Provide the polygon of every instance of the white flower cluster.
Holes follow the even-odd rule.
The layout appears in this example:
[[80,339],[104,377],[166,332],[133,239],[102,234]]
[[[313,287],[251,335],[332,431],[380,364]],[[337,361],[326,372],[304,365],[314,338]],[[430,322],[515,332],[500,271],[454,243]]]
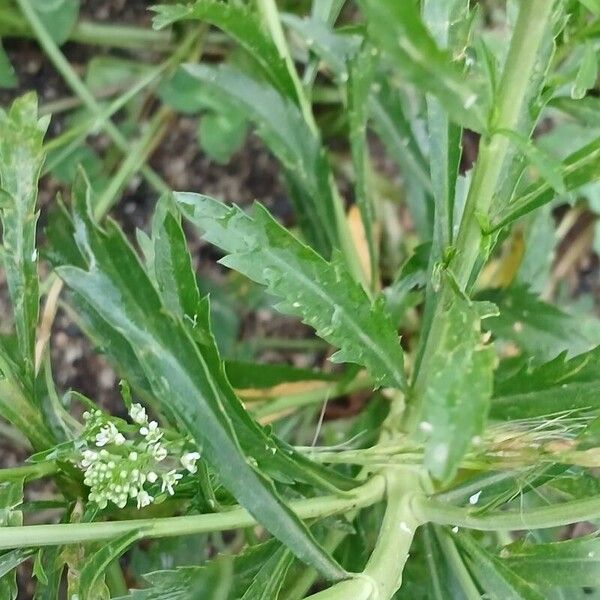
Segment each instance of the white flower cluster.
[[182,452],[187,443],[183,440],[165,441],[163,432],[156,421],[149,421],[145,408],[137,403],[131,405],[129,415],[137,430],[129,437],[131,426],[126,423],[120,431],[117,421],[111,419],[98,410],[84,413],[85,426],[83,434],[84,448],[79,465],[84,472],[84,482],[90,489],[88,499],[103,509],[111,502],[121,509],[131,500],[136,500],[138,509],[143,508],[158,500],[161,495],[174,495],[176,486],[184,476],[180,469],[190,474],[197,473],[197,462],[200,457],[200,452]]

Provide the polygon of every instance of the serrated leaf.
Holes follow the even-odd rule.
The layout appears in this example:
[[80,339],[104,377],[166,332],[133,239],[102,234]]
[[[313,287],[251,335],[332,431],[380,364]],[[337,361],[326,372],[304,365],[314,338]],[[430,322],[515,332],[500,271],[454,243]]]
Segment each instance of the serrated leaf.
[[159,291],[167,307],[183,321],[191,336],[201,345],[203,354],[226,399],[223,406],[232,422],[240,443],[245,454],[252,457],[259,467],[276,479],[286,482],[297,480],[309,483],[331,492],[339,492],[336,485],[345,491],[354,487],[354,482],[341,476],[321,465],[313,463],[273,436],[268,435],[247,413],[236,396],[227,378],[211,328],[209,315],[210,307],[207,298],[201,299],[192,267],[191,258],[187,250],[185,237],[179,221],[167,209],[166,203],[159,203],[153,222],[153,241],[154,272]]
[[[78,198],[75,219],[75,237],[86,262],[86,268],[67,266],[56,269],[66,284],[89,303],[101,317],[130,342],[132,350],[150,385],[154,398],[180,421],[218,473],[221,481],[248,510],[274,535],[291,547],[298,557],[313,566],[329,579],[339,579],[346,574],[316,542],[306,527],[281,499],[270,480],[253,466],[243,453],[227,409],[222,405],[234,396],[223,386],[222,372],[214,365],[215,358],[211,353],[203,354],[180,319],[169,313],[133,251],[115,224],[109,221],[105,232],[91,222],[82,198]],[[239,415],[239,400],[235,406],[228,406],[232,414]]]
[[229,35],[246,50],[251,58],[257,62],[266,78],[272,83],[279,92],[297,102],[297,96],[294,83],[285,64],[272,38],[266,35],[257,16],[244,6],[233,4],[228,4],[214,0],[198,0],[190,6],[177,5],[173,6],[166,5],[156,6],[151,9],[157,13],[153,20],[153,28],[160,29],[180,20],[201,20],[219,28]]
[[0,185],[4,193],[4,199],[0,213],[3,231],[3,250],[2,257],[11,299],[18,342],[25,376],[31,381],[34,373],[34,355],[35,333],[37,324],[39,296],[37,272],[36,226],[37,220],[36,205],[38,180],[44,159],[43,138],[49,123],[49,117],[38,118],[37,100],[34,94],[28,94],[16,100],[7,113],[0,109]]
[[339,262],[328,263],[277,223],[261,205],[256,203],[252,218],[235,207],[231,208],[209,197],[187,193],[179,193],[174,196],[187,217],[205,232],[205,239],[229,253],[221,262],[268,287],[269,291],[283,300],[276,306],[281,312],[300,317],[314,328],[318,335],[341,350],[330,358],[336,362],[351,362],[365,366],[378,384],[405,389],[403,356],[399,341],[382,297],[371,303],[362,289]]
[[79,586],[78,593],[80,600],[94,600],[97,598],[96,594],[97,586],[103,579],[104,573],[111,563],[119,558],[132,544],[143,536],[144,530],[134,530],[123,535],[116,539],[102,545],[99,549],[88,556],[82,566],[79,581]]
[[469,555],[469,560],[479,584],[491,600],[544,600],[544,596],[526,580],[513,571],[501,560],[486,550],[469,535],[462,534],[457,538],[460,545]]
[[425,438],[425,465],[438,480],[446,481],[453,477],[464,455],[470,446],[473,438],[481,434],[485,425],[492,391],[495,354],[493,347],[483,343],[481,333],[481,319],[492,311],[493,307],[472,302],[456,293],[444,308],[444,322],[439,325],[441,333],[436,351],[429,359],[427,366],[429,376],[422,389],[415,389],[415,397],[422,398],[421,422],[419,427]]
[[271,87],[250,77],[242,72],[226,65],[216,68],[205,65],[185,65],[186,72],[203,84],[204,89],[212,94],[213,101],[240,113],[257,127],[257,133],[281,163],[289,181],[297,216],[304,234],[316,250],[328,258],[333,248],[341,246],[337,231],[336,205],[330,186],[331,174],[327,158],[319,140],[308,127],[298,107]]
[[537,544],[518,541],[503,548],[499,554],[499,558],[518,575],[525,580],[542,588],[561,587],[593,587],[600,586],[600,538],[587,536],[560,542]]
[[598,333],[596,329],[583,326],[584,321],[563,311],[556,307],[541,300],[524,286],[515,285],[505,289],[487,290],[479,294],[478,298],[490,301],[497,305],[500,311],[499,315],[486,320],[485,325],[497,338],[515,343],[527,356],[533,362],[538,363],[549,360],[565,349],[570,355],[582,353],[599,344]]
[[420,18],[417,6],[414,2],[398,2],[394,0],[362,0],[361,4],[366,15],[369,33],[375,44],[385,50],[393,60],[396,68],[423,92],[433,94],[457,122],[475,131],[482,131],[485,125],[485,110],[482,104],[482,95],[471,83],[449,54],[438,47]]
[[589,410],[598,411],[600,407],[600,347],[567,360],[565,351],[549,362],[537,367],[526,367],[508,379],[496,383],[494,391],[491,412],[493,418],[505,420],[512,419],[532,418],[572,410]]
[[67,41],[71,32],[77,21],[79,13],[79,0],[31,0],[32,7],[36,12],[52,39],[59,45]]

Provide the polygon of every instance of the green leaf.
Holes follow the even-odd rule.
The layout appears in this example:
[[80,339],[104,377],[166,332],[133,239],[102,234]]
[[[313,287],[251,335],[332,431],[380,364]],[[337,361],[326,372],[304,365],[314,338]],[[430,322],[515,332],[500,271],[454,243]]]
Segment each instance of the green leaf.
[[494,419],[510,420],[536,417],[574,410],[589,410],[598,411],[600,407],[600,347],[567,360],[565,351],[549,362],[537,367],[525,367],[510,378],[496,383],[493,396],[491,415]]
[[563,178],[563,170],[561,162],[551,155],[538,147],[530,140],[516,131],[508,130],[497,130],[496,133],[501,134],[509,138],[512,143],[516,145],[521,154],[538,170],[541,176],[558,194],[562,194],[566,193],[566,187]]
[[306,527],[277,494],[271,481],[254,467],[242,451],[229,415],[241,416],[239,401],[225,409],[224,403],[233,401],[235,397],[223,384],[222,365],[215,365],[215,357],[210,348],[205,353],[196,344],[182,320],[169,313],[144,271],[137,257],[115,224],[109,221],[105,232],[93,225],[80,197],[74,218],[77,243],[87,263],[85,269],[71,266],[60,267],[57,271],[67,285],[78,293],[108,323],[128,340],[157,401],[180,421],[218,473],[221,481],[248,510],[274,535],[289,546],[300,559],[313,566],[329,579],[340,579],[345,573],[315,541]]
[[423,154],[405,111],[399,89],[393,86],[386,76],[378,75],[373,86],[370,102],[370,124],[383,143],[389,156],[400,168],[407,185],[406,201],[421,239],[428,240],[432,235],[434,211],[432,195],[432,184],[428,164]]
[[587,42],[584,47],[583,54],[577,74],[571,90],[571,97],[576,100],[584,98],[588,90],[595,87],[598,75],[598,66],[597,51],[592,42]]
[[374,229],[376,225],[377,217],[371,179],[372,168],[370,163],[367,140],[367,123],[369,115],[369,98],[374,75],[374,59],[369,46],[365,46],[351,63],[348,87],[348,109],[349,133],[355,181],[355,190],[356,202],[359,208],[368,245],[370,261],[370,270],[373,279],[378,270],[377,249],[374,237]]
[[229,381],[233,387],[239,389],[248,388],[267,389],[285,383],[308,381],[334,381],[338,379],[337,375],[314,370],[294,367],[286,364],[265,364],[246,361],[226,361],[225,367]]
[[[17,508],[22,504],[23,498],[23,480],[16,482],[8,482],[0,483],[0,527],[4,527],[19,526],[23,524],[23,519],[22,512]],[[16,550],[0,555],[0,598],[8,600],[15,600],[18,592],[16,582],[16,574],[13,569],[28,557],[22,554],[29,552],[29,555],[34,552],[25,550]]]
[[59,589],[64,568],[64,563],[60,555],[62,551],[62,546],[55,547],[46,547],[39,550],[34,567],[34,574],[37,578],[37,582],[34,600],[58,600]]
[[499,558],[487,551],[470,536],[464,534],[457,537],[460,546],[467,552],[471,566],[481,587],[486,593],[490,600],[544,600],[544,596],[526,580],[513,571]]
[[[561,176],[567,191],[572,191],[586,184],[600,179],[600,138],[597,138],[580,149],[566,157],[563,161],[563,168]],[[503,209],[491,217],[491,224],[490,233],[507,225],[534,210],[555,199],[555,191],[546,179],[541,179],[528,186],[524,192]]]
[[227,401],[223,404],[233,425],[244,453],[252,457],[259,467],[281,481],[288,482],[296,479],[316,486],[331,492],[340,492],[336,485],[345,491],[354,487],[354,483],[331,470],[310,461],[267,433],[252,420],[237,398],[227,378],[211,328],[209,314],[210,309],[208,299],[201,299],[193,270],[190,256],[187,250],[185,237],[179,221],[167,209],[166,202],[161,202],[158,206],[153,222],[154,271],[159,291],[166,306],[184,322],[190,334],[202,347],[202,352]]
[[82,566],[79,581],[79,596],[80,600],[94,600],[98,597],[97,594],[98,585],[102,582],[103,575],[112,562],[118,559],[132,544],[143,536],[144,530],[136,530],[127,533],[116,539],[102,545],[99,549],[88,556]]
[[240,600],[272,600],[277,599],[287,573],[293,560],[293,556],[286,548],[280,548],[266,561],[262,565],[252,582]]
[[518,541],[503,548],[499,554],[499,558],[511,569],[523,579],[542,588],[558,587],[595,587],[600,586],[600,539],[594,535],[560,542],[537,544]]
[[[429,160],[436,210],[436,230],[437,251],[434,258],[438,261],[444,248],[452,244],[453,232],[454,199],[461,155],[461,143],[462,129],[451,122],[450,118],[441,100],[429,94],[426,97],[429,138]],[[450,51],[461,50],[468,44],[468,39],[462,39],[461,30],[469,15],[469,3],[465,0],[426,0],[423,5],[423,21],[428,27],[434,40],[440,47]]]
[[208,113],[200,117],[198,128],[198,136],[201,147],[209,157],[220,163],[227,163],[235,152],[240,149],[246,137],[246,123],[244,119],[233,113],[222,114],[216,113]]
[[414,2],[398,2],[394,0],[362,0],[361,4],[366,16],[370,37],[377,46],[383,48],[392,58],[397,69],[423,92],[433,94],[457,122],[475,131],[482,132],[486,121],[485,110],[482,104],[482,95],[471,83],[450,55],[438,47],[420,18],[417,6]]
[[301,18],[291,13],[283,13],[281,16],[282,22],[303,39],[309,50],[315,52],[330,68],[338,80],[343,83],[349,80],[348,64],[359,51],[361,43],[360,37],[356,35],[334,32],[330,26],[321,19],[313,17]]
[[462,458],[469,448],[474,437],[481,434],[485,425],[492,391],[495,356],[493,347],[483,343],[481,333],[481,319],[494,313],[494,307],[488,303],[471,302],[456,292],[444,310],[444,322],[432,325],[442,328],[436,352],[429,358],[427,369],[431,375],[425,383],[425,390],[415,390],[415,397],[422,398],[421,422],[419,428],[426,439],[425,465],[438,480],[447,481],[454,476]]
[[505,289],[487,290],[479,294],[477,298],[492,302],[498,306],[501,314],[486,321],[485,325],[497,338],[515,343],[525,354],[530,361],[538,363],[549,360],[565,349],[572,355],[587,351],[600,343],[597,328],[587,326],[587,331],[582,317],[572,316],[556,307],[542,301],[525,287],[520,285],[515,285]]
[[290,76],[287,68],[272,38],[265,34],[257,17],[245,6],[228,4],[214,0],[197,0],[193,5],[187,6],[178,5],[174,6],[164,5],[156,6],[151,9],[157,13],[153,20],[153,28],[160,29],[180,20],[201,20],[219,28],[230,36],[247,51],[249,56],[255,61],[261,69],[263,74],[281,94],[297,102],[297,98],[294,83]]
[[145,575],[145,579],[151,584],[150,588],[142,590],[133,590],[131,595],[115,600],[166,600],[199,600],[239,600],[249,588],[263,565],[267,564],[273,556],[277,556],[279,544],[274,540],[248,548],[236,556],[221,555],[202,566],[181,567],[174,570],[156,571]]
[[583,5],[591,12],[596,15],[600,15],[600,0],[579,0],[579,2]]
[[315,249],[328,258],[333,247],[341,247],[337,232],[336,203],[331,191],[330,180],[331,174],[327,158],[319,140],[311,131],[297,106],[274,89],[226,65],[216,68],[205,65],[186,65],[186,71],[203,85],[205,90],[210,92],[214,102],[238,112],[255,125],[258,135],[282,164],[292,189],[292,196],[299,221],[305,235]]
[[79,0],[31,0],[32,7],[35,11],[46,28],[49,34],[56,43],[60,45],[67,41],[71,32],[77,21],[79,13]]
[[0,41],[0,88],[13,89],[19,84],[13,67],[3,47],[1,39]]
[[220,261],[225,265],[268,287],[271,293],[283,299],[276,307],[282,312],[300,317],[315,329],[318,335],[341,350],[330,358],[335,362],[351,362],[365,366],[378,384],[405,389],[402,349],[381,296],[372,305],[364,291],[337,260],[328,263],[277,223],[261,205],[256,204],[251,218],[235,207],[229,207],[209,197],[187,193],[177,193],[175,197],[187,217],[205,233],[204,238],[229,254]]
[[38,313],[39,296],[37,270],[36,228],[37,218],[36,206],[38,181],[44,158],[42,147],[44,135],[49,123],[49,116],[38,119],[37,102],[35,94],[28,94],[16,100],[7,113],[0,109],[0,184],[5,196],[0,213],[3,231],[3,250],[2,257],[12,304],[19,348],[25,376],[32,382],[34,371],[34,350]]

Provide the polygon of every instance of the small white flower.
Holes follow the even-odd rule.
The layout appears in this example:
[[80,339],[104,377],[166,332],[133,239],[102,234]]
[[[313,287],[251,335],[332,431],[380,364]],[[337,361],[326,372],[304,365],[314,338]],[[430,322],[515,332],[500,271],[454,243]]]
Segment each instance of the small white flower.
[[163,492],[168,491],[169,495],[174,495],[174,488],[182,477],[182,474],[177,473],[174,469],[163,475],[161,491]]
[[148,494],[145,490],[140,490],[137,496],[137,505],[138,509],[144,508],[149,505],[153,502],[153,497]]
[[157,421],[151,421],[148,425],[140,428],[140,434],[144,436],[149,444],[154,444],[158,442],[162,438],[163,434],[160,430]]
[[147,474],[147,481],[152,484],[156,482],[158,478],[157,474],[154,472],[152,471]]
[[96,446],[101,447],[111,443],[114,443],[119,433],[117,429],[113,423],[108,423],[101,428],[99,433],[95,436],[96,442]]
[[193,474],[197,472],[197,468],[196,463],[200,457],[200,453],[196,452],[185,453],[181,458],[180,461],[182,465],[189,473]]
[[116,445],[123,445],[126,441],[126,437],[125,439],[124,435],[119,432],[115,437],[115,439],[114,441]]
[[129,460],[133,461],[137,461],[138,457],[138,456],[137,452],[132,451],[129,455]]
[[155,460],[159,462],[163,461],[167,456],[168,452],[167,452],[166,448],[159,443],[147,447],[150,453]]
[[136,423],[140,425],[145,425],[148,420],[145,407],[138,403],[133,403],[130,409],[129,414],[132,420]]

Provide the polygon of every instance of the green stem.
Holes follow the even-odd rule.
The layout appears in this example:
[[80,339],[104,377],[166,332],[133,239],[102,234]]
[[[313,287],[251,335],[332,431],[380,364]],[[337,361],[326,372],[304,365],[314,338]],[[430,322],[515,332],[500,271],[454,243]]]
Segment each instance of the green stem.
[[56,472],[58,470],[55,462],[49,461],[23,466],[0,469],[0,481],[4,481],[26,479],[37,479]]
[[[499,88],[499,94],[491,113],[489,126],[490,134],[483,137],[480,144],[478,157],[457,237],[454,257],[450,263],[449,268],[460,288],[467,290],[481,250],[482,234],[479,217],[488,215],[502,173],[510,142],[507,136],[496,133],[500,128],[512,130],[517,127],[544,34],[552,12],[553,2],[549,0],[530,0],[521,4]],[[444,312],[452,298],[453,292],[448,282],[444,282],[436,304],[435,311],[426,339],[423,353],[415,378],[415,398],[419,403],[429,379],[430,362],[436,352],[446,324]],[[418,405],[411,407],[409,427],[414,428],[419,417],[420,409]]]
[[318,137],[319,131],[312,112],[312,108],[305,93],[303,86],[300,80],[285,37],[278,10],[275,0],[257,0],[257,6],[260,13],[279,52],[281,59],[285,62],[289,74],[294,84],[297,97],[304,119],[310,128],[314,135]]
[[[81,99],[87,108],[100,118],[103,112],[101,106],[85,85],[66,59],[48,32],[46,28],[31,5],[30,0],[16,0],[23,14],[34,32],[39,43],[50,60],[71,88]],[[108,120],[103,123],[103,128],[120,150],[127,155],[130,151],[129,145],[125,137],[112,121]],[[145,164],[140,171],[150,184],[154,188],[160,193],[167,193],[169,188],[162,178]]]
[[422,520],[443,525],[451,525],[484,531],[502,531],[552,528],[585,521],[592,521],[600,518],[600,498],[595,497],[527,510],[517,511],[495,512],[483,515],[473,514],[469,509],[447,505],[423,496],[418,496],[413,498],[411,506],[416,515]]
[[312,600],[370,600],[374,598],[381,600],[390,600],[401,585],[403,570],[409,555],[409,551],[417,528],[424,522],[413,512],[410,501],[415,491],[421,488],[420,478],[417,471],[407,469],[400,472],[389,470],[385,472],[387,501],[386,509],[376,545],[362,574],[354,579],[343,581],[322,592],[309,597]]
[[131,151],[120,165],[119,169],[111,178],[109,183],[103,191],[94,207],[94,214],[97,218],[109,211],[134,173],[140,170],[159,142],[162,138],[173,115],[172,109],[163,105],[151,118],[142,135],[131,147]]
[[[229,530],[254,526],[257,522],[244,508],[237,508],[227,512],[199,515],[152,519],[139,519],[126,521],[41,525],[0,528],[0,550],[10,549],[81,543],[95,541],[109,540],[133,531],[142,530],[145,538],[162,538]],[[354,496],[342,498],[334,495],[291,501],[289,505],[301,519],[314,519],[343,513],[374,504],[381,500],[385,491],[384,477],[376,476],[354,491]]]

